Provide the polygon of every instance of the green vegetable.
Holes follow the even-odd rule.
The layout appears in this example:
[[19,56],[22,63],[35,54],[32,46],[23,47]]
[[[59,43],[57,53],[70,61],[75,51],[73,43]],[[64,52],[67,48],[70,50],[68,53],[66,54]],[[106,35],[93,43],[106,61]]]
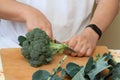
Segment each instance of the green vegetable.
[[[55,73],[54,71],[54,74],[52,74],[48,77],[51,77],[49,80],[120,80],[120,63],[116,63],[113,58],[111,54],[109,53],[105,53],[105,54],[101,56],[99,55],[95,56],[98,58],[94,59],[93,57],[90,57],[86,65],[87,66],[80,66],[72,62],[70,62],[67,64],[65,69],[61,68],[60,69],[59,71],[61,71],[61,77],[60,75],[58,76],[57,75],[57,72],[56,72],[58,68],[57,66]],[[35,78],[35,75],[39,75],[37,73],[37,71],[32,75],[34,75],[34,79],[33,77],[32,80],[36,80]],[[103,74],[103,70],[107,70],[108,72]],[[56,79],[51,79],[54,77],[52,76],[57,76],[57,77]],[[44,77],[41,77],[38,79],[37,80],[40,80]],[[47,77],[47,80],[49,79]],[[43,73],[44,75],[44,72]]]
[[99,57],[95,63],[95,67],[90,70],[89,73],[85,73],[89,76],[90,80],[94,80],[96,75],[102,71],[110,67],[110,66],[106,60],[107,56],[102,56],[100,57]]
[[32,78],[35,80],[47,80],[47,79],[50,75],[51,74],[47,71],[43,70],[39,70],[34,74],[33,74]]
[[[71,62],[67,64],[66,67],[66,72],[70,77],[74,77],[75,75],[81,68],[80,66],[74,63]],[[72,67],[72,68],[71,69],[71,67]]]
[[[64,80],[62,79],[58,76],[57,77],[56,73],[62,70],[61,65],[67,57],[66,55],[61,59],[63,60],[59,61],[59,65],[58,63],[57,68],[53,69],[52,73],[50,74],[48,71],[44,70],[39,70],[33,73],[32,78],[32,80]],[[45,75],[46,75],[46,76],[45,77]]]
[[71,79],[74,80],[86,80],[84,77],[85,73],[84,72],[84,67],[82,67],[78,73],[77,71],[77,74]]
[[29,62],[31,66],[36,67],[38,67],[42,65],[43,64],[47,64],[52,61],[52,58],[53,54],[54,54],[58,52],[63,53],[63,52],[67,46],[66,44],[58,44],[53,42],[55,41],[52,41],[49,37],[43,30],[37,28],[27,33],[26,36],[19,36],[18,38],[19,44],[22,48],[21,47],[22,54],[28,61]]
[[113,75],[112,80],[120,80],[120,63],[116,64],[118,65],[114,65],[116,66],[114,67],[112,75]]
[[[33,80],[49,80],[47,79],[51,76],[49,72],[44,70],[39,70],[33,74],[32,79]],[[56,75],[53,75],[50,80],[63,80]]]
[[[57,66],[57,68],[53,70],[51,76],[47,78],[49,79],[46,80],[50,80],[54,77],[52,76],[55,76],[57,72],[62,71],[58,69],[61,69],[59,68],[63,69],[61,67],[62,64],[67,57],[66,55],[65,55],[62,60],[61,60]],[[56,78],[56,80],[57,80],[57,79]]]

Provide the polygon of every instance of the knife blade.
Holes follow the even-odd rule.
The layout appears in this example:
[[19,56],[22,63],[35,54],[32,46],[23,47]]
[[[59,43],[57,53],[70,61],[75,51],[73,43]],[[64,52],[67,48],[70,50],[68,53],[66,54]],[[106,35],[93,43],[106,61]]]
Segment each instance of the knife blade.
[[[69,47],[67,47],[65,48],[71,52],[75,53],[77,52]],[[63,44],[55,39],[54,42],[59,44]]]

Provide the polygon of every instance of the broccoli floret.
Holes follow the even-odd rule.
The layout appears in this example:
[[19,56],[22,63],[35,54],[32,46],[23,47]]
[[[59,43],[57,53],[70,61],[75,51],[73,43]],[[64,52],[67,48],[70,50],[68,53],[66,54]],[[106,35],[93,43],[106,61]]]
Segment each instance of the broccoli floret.
[[26,32],[26,36],[19,36],[18,38],[19,44],[21,47],[21,52],[23,56],[27,59],[31,66],[36,67],[38,67],[42,65],[43,64],[47,64],[52,61],[52,58],[53,54],[58,53],[56,52],[62,53],[63,53],[63,52],[67,46],[66,44],[58,44],[53,42],[55,41],[52,41],[49,37],[45,32],[46,31],[40,30],[42,29],[35,28],[35,29],[27,33]]

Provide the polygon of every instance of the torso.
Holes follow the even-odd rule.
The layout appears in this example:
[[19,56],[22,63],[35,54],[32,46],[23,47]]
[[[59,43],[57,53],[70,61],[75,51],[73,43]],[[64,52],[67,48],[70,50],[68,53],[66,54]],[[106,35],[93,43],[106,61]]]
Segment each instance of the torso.
[[[48,19],[51,22],[53,31],[54,38],[55,38],[60,41],[62,41],[70,39],[73,35],[78,34],[83,30],[88,23],[89,23],[93,7],[94,1],[95,0],[19,0],[17,1],[23,2],[36,8],[42,12]],[[5,20],[1,20],[0,25],[0,37],[5,37],[3,38],[9,39],[14,42],[17,43],[17,37],[20,35],[24,35],[26,32],[26,27],[24,23],[14,22]]]

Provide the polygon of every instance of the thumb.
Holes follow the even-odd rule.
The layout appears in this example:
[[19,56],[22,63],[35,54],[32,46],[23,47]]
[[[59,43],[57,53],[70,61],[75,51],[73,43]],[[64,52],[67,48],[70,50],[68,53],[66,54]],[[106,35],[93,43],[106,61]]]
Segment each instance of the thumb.
[[51,39],[53,39],[53,35],[52,30],[47,30],[46,33]]

